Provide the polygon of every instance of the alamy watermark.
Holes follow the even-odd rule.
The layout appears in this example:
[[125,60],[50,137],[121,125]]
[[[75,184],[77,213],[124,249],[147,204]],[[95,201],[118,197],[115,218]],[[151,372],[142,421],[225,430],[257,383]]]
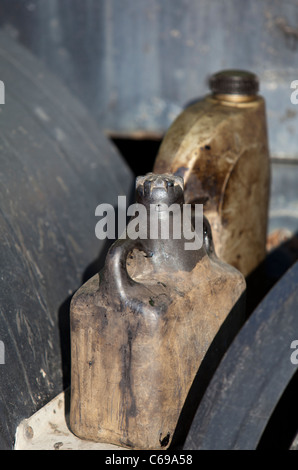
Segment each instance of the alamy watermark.
[[[169,206],[166,204],[152,204],[148,207],[138,202],[127,207],[126,200],[126,196],[118,196],[118,212],[117,217],[118,233],[116,234],[116,216],[114,207],[110,204],[101,204],[96,207],[95,215],[101,217],[95,227],[95,234],[98,239],[115,239],[117,235],[119,239],[129,238],[134,240],[139,239],[161,239],[166,240],[170,238],[187,240],[184,244],[185,250],[197,250],[201,248],[203,243],[203,204],[184,204],[182,205],[174,203]],[[127,216],[132,217],[127,225]]]
[[293,340],[291,344],[291,349],[295,349],[294,350],[291,355],[290,359],[292,364],[295,365],[297,365],[298,363],[298,340]]
[[0,365],[6,364],[5,363],[5,347],[3,341],[0,341]]
[[4,82],[0,80],[0,104],[5,104],[5,87]]
[[291,93],[291,103],[294,104],[298,104],[298,80],[293,80],[291,84],[290,88],[295,90]]

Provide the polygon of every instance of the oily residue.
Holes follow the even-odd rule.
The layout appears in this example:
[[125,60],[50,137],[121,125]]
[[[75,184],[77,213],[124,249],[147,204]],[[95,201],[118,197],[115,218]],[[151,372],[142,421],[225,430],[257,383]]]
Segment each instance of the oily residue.
[[122,377],[119,385],[121,390],[122,398],[122,422],[123,428],[125,428],[127,434],[129,427],[129,421],[130,417],[136,417],[137,412],[136,407],[136,402],[133,391],[132,363],[132,347],[134,335],[129,325],[127,327],[127,342],[121,346],[120,350],[122,365]]

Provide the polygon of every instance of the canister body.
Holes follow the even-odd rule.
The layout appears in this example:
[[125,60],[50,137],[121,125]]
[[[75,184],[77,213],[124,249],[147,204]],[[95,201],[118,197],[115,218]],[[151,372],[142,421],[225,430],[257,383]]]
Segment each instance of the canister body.
[[[231,310],[237,306],[238,329],[242,323],[243,305],[237,305],[246,285],[241,275],[236,269],[205,256],[191,272],[166,273],[150,280],[141,276],[136,277],[138,283],[145,284],[147,293],[133,308],[124,306],[101,294],[100,276],[96,275],[79,290],[72,301],[71,318],[72,371],[71,382],[71,428],[76,435],[85,439],[111,443],[127,447],[143,449],[166,449],[171,443],[180,414],[199,367],[212,341]],[[110,295],[116,297],[117,292]]]
[[[238,270],[218,259],[213,250],[211,231],[208,221],[204,220],[201,244],[193,251],[185,250],[185,238],[174,238],[175,229],[170,231],[168,240],[162,238],[137,240],[124,237],[116,241],[108,252],[104,268],[80,288],[71,300],[71,398],[70,423],[72,431],[81,438],[141,449],[167,449],[172,442],[177,425],[201,364],[225,322],[229,319],[229,329],[223,337],[222,345],[217,342],[199,387],[201,391],[209,371],[213,371],[224,350],[224,344],[231,333],[236,333],[244,321],[244,301],[245,281],[243,276]],[[181,178],[170,175],[150,175],[138,179],[139,201],[156,211],[160,223],[178,221],[183,224],[182,218],[174,219],[174,215],[165,208],[176,202],[182,211],[184,202]],[[139,224],[148,224],[152,217],[145,212],[144,219],[139,220]]]
[[211,95],[187,108],[174,122],[165,135],[155,162],[154,169],[156,173],[168,171],[184,177],[185,187],[185,201],[189,203],[204,202],[204,212],[211,225],[216,253],[223,260],[237,268],[246,276],[256,268],[266,255],[266,245],[270,176],[270,167],[264,99],[260,96],[250,97],[247,101],[233,100],[229,97]]

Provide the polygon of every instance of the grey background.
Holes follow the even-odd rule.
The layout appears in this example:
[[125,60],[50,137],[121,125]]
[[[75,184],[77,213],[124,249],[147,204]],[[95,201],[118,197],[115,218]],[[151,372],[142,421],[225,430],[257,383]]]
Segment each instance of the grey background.
[[206,81],[209,75],[223,68],[237,68],[248,69],[258,74],[261,81],[261,92],[267,100],[268,122],[271,153],[273,157],[298,158],[298,106],[291,103],[291,82],[298,79],[298,0],[261,0],[0,0],[0,26],[7,30],[44,62],[88,108],[102,129],[113,133],[133,136],[162,134],[185,105],[208,92]]

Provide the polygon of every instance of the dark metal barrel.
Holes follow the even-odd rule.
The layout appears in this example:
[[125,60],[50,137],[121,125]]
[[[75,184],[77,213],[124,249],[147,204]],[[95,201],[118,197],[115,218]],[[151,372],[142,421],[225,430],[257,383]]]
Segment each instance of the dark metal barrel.
[[23,418],[27,418],[60,392],[69,383],[69,299],[76,289],[101,267],[102,257],[107,251],[107,242],[98,240],[95,235],[95,208],[101,203],[117,204],[117,195],[129,195],[133,184],[131,172],[82,106],[54,76],[50,75],[43,65],[22,47],[1,32],[0,39],[0,78],[5,84],[5,104],[0,107],[0,340],[5,353],[5,364],[0,364],[0,449],[12,449],[16,427]]

